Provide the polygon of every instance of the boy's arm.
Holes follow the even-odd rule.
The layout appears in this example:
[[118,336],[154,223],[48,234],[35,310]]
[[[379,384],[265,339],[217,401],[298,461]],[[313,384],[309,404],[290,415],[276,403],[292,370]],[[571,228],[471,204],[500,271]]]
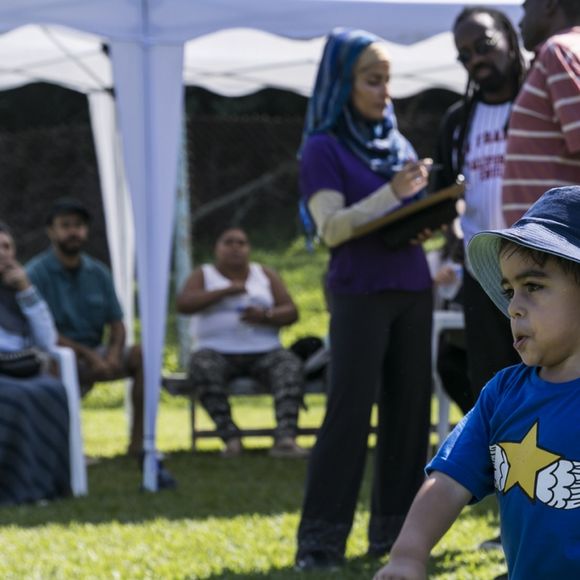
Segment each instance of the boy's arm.
[[425,482],[415,497],[402,529],[390,553],[390,559],[387,565],[377,572],[373,580],[423,580],[427,578],[427,564],[431,550],[445,533],[471,498],[472,494],[464,487],[453,479],[443,473],[434,471]]

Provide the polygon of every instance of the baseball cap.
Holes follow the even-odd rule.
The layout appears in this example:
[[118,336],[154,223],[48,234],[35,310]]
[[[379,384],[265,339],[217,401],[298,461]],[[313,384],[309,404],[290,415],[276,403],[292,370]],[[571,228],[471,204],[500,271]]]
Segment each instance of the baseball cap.
[[52,205],[47,216],[46,222],[48,226],[53,223],[54,218],[60,215],[75,214],[80,215],[86,223],[89,223],[91,219],[91,215],[85,205],[78,199],[71,197],[62,197],[55,200]]

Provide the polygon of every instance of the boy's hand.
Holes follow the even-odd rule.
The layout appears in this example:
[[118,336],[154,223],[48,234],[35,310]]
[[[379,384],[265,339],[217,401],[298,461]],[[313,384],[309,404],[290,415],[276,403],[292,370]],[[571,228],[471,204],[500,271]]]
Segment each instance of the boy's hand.
[[426,580],[427,574],[426,565],[420,561],[409,558],[398,557],[392,557],[387,564],[377,572],[373,580]]

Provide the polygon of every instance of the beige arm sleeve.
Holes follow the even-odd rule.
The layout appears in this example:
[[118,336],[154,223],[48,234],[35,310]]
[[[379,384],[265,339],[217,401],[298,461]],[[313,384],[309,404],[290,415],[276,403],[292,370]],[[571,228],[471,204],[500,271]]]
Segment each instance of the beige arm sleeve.
[[352,237],[355,228],[368,222],[400,204],[400,202],[393,192],[390,184],[386,184],[359,202],[348,207],[344,207],[344,196],[338,191],[327,189],[320,190],[311,197],[308,203],[308,207],[317,227],[318,233],[328,247],[334,247],[346,241]]

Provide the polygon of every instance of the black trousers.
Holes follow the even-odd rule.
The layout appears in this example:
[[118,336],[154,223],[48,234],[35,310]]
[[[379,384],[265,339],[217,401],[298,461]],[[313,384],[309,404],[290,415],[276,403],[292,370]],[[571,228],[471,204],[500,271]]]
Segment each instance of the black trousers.
[[368,533],[371,546],[389,548],[398,533],[416,492],[424,480],[423,470],[427,455],[430,424],[430,403],[432,382],[430,352],[432,316],[432,294],[431,289],[418,293],[392,291],[366,296],[333,295],[330,334],[331,361],[329,391],[326,414],[309,462],[302,516],[298,532],[298,557],[318,550],[339,558],[344,554],[346,541],[352,525],[365,464],[372,404],[378,403],[379,426],[374,457],[374,469],[370,523]]
[[521,359],[513,347],[513,338],[511,332],[509,319],[499,310],[478,283],[465,269],[463,290],[466,333],[466,339],[468,370],[474,401],[476,401],[482,388],[501,369],[519,363]]
[[460,408],[465,415],[473,406],[475,401],[468,374],[467,352],[465,344],[465,331],[461,329],[451,329],[441,333],[438,352],[437,367],[444,389],[448,395]]

